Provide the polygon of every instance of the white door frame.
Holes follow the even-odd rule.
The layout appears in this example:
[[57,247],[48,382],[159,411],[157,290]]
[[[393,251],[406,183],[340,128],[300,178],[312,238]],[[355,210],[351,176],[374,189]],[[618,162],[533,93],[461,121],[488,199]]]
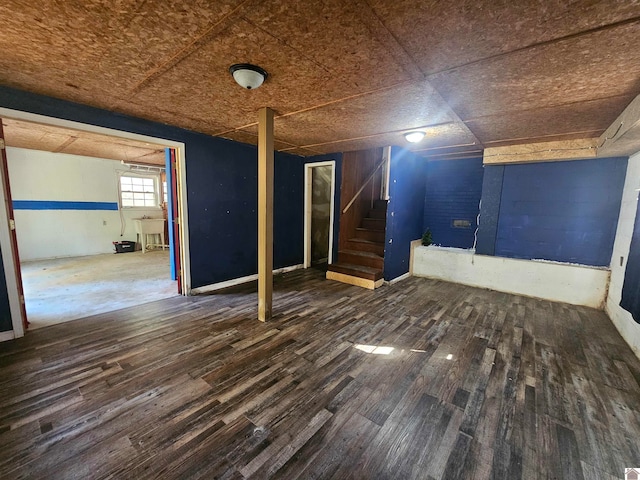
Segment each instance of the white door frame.
[[305,184],[304,227],[304,268],[311,267],[311,243],[312,197],[312,169],[318,167],[327,166],[331,166],[330,209],[329,245],[328,252],[328,263],[332,264],[333,248],[334,224],[335,180],[335,166],[336,162],[332,160],[305,164]]
[[[135,140],[164,147],[170,147],[176,149],[176,157],[179,197],[179,237],[181,257],[181,275],[183,295],[191,295],[191,281],[189,255],[189,239],[186,178],[186,152],[184,143],[165,139],[72,121],[0,107],[0,117],[74,129],[82,131]],[[16,277],[16,269],[21,267],[5,257],[12,257],[12,243],[6,243],[10,238],[8,221],[0,212],[0,246],[4,263],[4,270],[12,315],[13,333],[16,338],[24,335],[21,315],[14,315],[14,305],[19,305]],[[2,198],[7,201],[7,193],[2,184]]]

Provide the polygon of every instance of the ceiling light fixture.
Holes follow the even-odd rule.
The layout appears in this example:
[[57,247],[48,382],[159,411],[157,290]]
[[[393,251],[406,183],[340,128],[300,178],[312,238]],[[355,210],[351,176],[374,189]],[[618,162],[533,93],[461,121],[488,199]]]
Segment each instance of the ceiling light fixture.
[[405,138],[408,142],[412,143],[416,143],[421,141],[425,136],[425,132],[421,131],[413,131],[405,133],[404,134]]
[[245,89],[255,89],[261,86],[266,79],[268,74],[265,70],[255,65],[245,63],[243,64],[235,64],[230,67],[229,70],[236,82]]

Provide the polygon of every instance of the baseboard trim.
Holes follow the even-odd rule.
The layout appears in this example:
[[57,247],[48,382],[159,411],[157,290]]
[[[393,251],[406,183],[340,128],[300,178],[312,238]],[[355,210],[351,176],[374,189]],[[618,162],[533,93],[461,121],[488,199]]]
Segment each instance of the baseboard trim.
[[0,342],[5,341],[12,340],[16,337],[15,336],[13,331],[8,331],[4,332],[0,332]]
[[411,277],[411,273],[409,272],[406,273],[400,276],[386,282],[387,283],[390,285],[392,285],[396,283]]
[[[195,288],[191,288],[190,295],[196,295],[206,293],[250,282],[258,279],[258,274],[255,274],[218,283]],[[296,265],[273,270],[274,275],[285,273],[304,268],[304,264],[298,264]]]
[[380,279],[376,281],[353,276],[341,273],[331,271],[327,271],[326,276],[327,280],[333,280],[348,284],[365,288],[372,290],[379,287],[384,283],[384,279]]

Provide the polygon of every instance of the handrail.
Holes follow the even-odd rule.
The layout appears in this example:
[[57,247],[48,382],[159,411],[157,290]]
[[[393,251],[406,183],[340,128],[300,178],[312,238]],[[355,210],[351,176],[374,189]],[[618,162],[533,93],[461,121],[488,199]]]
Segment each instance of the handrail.
[[362,192],[367,185],[373,178],[377,172],[386,162],[386,158],[383,158],[381,162],[378,164],[374,170],[349,202],[343,210],[342,213],[345,214],[349,209]]

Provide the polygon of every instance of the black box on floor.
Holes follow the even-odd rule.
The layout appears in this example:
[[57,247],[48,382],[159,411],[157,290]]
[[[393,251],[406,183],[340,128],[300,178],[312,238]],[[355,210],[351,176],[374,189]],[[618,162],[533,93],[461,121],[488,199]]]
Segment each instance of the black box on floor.
[[135,251],[136,243],[137,242],[129,241],[118,241],[116,242],[112,242],[114,246],[115,250],[115,253],[124,253],[131,252]]

